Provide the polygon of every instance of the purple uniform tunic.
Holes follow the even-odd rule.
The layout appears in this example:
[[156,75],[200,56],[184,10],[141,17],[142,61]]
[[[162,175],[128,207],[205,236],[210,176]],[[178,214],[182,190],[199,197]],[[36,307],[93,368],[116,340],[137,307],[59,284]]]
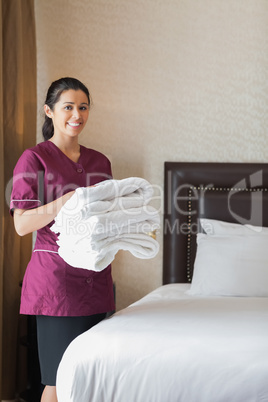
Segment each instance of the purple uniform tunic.
[[[86,316],[114,310],[113,285],[110,266],[100,272],[96,272],[70,266],[57,254],[58,246],[56,242],[58,236],[49,229],[53,222],[38,230],[34,249],[23,279],[20,313],[32,315],[67,316]],[[52,141],[46,141],[26,150],[19,159],[14,170],[12,191],[10,208],[12,212],[15,208],[26,209],[32,209],[48,203],[77,188],[92,185],[111,178],[111,168],[110,161],[102,154],[94,150],[80,146],[80,157],[77,163],[68,158]]]

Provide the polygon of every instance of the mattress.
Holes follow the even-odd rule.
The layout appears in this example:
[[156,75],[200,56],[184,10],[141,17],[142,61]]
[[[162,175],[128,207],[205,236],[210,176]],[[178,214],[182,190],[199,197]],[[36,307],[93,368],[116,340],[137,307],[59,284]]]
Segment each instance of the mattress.
[[57,377],[58,402],[210,402],[239,402],[268,401],[268,297],[201,297],[187,295],[188,284],[168,284],[155,290],[137,302],[113,315],[74,340],[66,350],[59,367]]

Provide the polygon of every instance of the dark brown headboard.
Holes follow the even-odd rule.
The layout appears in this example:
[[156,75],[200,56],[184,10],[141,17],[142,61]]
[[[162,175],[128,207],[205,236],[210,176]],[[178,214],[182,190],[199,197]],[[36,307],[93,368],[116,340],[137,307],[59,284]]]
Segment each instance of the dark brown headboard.
[[205,218],[216,219],[231,222],[261,226],[268,226],[268,164],[252,163],[193,163],[165,162],[164,193],[164,241],[163,264],[163,284],[191,282],[196,249],[196,232],[200,231],[199,218]]

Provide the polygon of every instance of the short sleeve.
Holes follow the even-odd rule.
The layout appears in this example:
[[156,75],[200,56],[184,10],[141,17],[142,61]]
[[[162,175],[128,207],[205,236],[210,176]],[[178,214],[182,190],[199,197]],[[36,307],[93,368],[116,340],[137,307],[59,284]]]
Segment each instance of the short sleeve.
[[30,209],[35,208],[42,205],[39,182],[40,182],[40,177],[43,177],[44,168],[34,153],[30,150],[26,150],[21,156],[18,161],[14,169],[13,174],[13,183],[11,195],[10,208],[10,213],[13,214],[14,209],[18,208],[21,209]]

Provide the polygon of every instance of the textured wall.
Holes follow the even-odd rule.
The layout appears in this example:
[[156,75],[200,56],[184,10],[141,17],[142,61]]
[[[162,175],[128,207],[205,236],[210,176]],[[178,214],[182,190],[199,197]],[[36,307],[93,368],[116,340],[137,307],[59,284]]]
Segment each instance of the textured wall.
[[[51,81],[65,75],[75,76],[87,84],[92,94],[94,105],[91,111],[88,125],[81,137],[81,143],[99,150],[108,155],[112,161],[114,176],[118,179],[130,176],[143,176],[155,186],[156,196],[155,205],[162,209],[163,167],[164,160],[191,161],[261,162],[267,161],[268,149],[267,137],[268,115],[268,0],[75,0],[35,0],[36,16],[38,63],[38,99],[39,103],[38,128],[38,141],[40,141],[41,113],[46,90]],[[154,260],[144,261],[136,259],[127,253],[119,252],[113,265],[113,275],[117,285],[117,308],[122,308],[161,284],[162,266],[162,251]],[[162,244],[162,232],[158,238]]]

